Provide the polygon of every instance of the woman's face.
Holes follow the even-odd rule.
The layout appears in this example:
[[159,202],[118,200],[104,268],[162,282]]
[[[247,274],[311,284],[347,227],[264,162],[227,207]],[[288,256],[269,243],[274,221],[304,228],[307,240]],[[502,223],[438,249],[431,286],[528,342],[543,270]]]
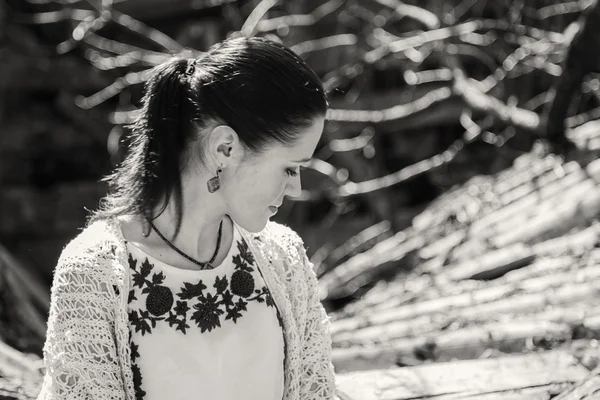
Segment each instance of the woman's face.
[[250,232],[259,232],[264,228],[269,218],[277,213],[277,209],[282,203],[285,196],[299,196],[301,191],[300,174],[300,167],[311,159],[323,131],[324,117],[318,117],[312,125],[299,134],[298,139],[295,144],[286,146],[279,144],[274,144],[259,155],[245,157],[234,170],[228,173],[222,188],[229,216],[239,225]]

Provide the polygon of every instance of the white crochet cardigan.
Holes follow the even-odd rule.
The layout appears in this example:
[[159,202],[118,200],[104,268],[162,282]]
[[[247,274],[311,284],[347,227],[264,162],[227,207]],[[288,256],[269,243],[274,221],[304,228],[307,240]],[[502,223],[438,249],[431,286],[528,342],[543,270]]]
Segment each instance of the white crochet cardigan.
[[[92,223],[67,245],[61,255],[54,273],[46,341],[44,348],[44,362],[46,369],[42,389],[37,400],[87,399],[92,400],[135,400],[129,342],[128,308],[129,279],[126,246],[118,221],[111,219]],[[291,229],[270,221],[262,232],[255,234],[240,230],[254,254],[265,281],[283,318],[286,346],[284,400],[322,400],[335,398],[334,370],[331,361],[331,339],[329,335],[329,320],[319,300],[317,278],[307,257],[301,239]]]

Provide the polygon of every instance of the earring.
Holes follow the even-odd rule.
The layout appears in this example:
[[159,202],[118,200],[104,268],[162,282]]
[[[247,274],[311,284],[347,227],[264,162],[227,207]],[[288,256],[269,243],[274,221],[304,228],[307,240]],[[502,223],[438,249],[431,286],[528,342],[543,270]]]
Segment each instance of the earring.
[[150,226],[149,221],[147,218],[144,218],[143,222],[142,220],[142,234],[146,239],[150,234]]
[[219,167],[217,171],[217,175],[207,181],[208,192],[212,193],[216,192],[220,187],[220,182],[219,175],[222,171],[222,168]]

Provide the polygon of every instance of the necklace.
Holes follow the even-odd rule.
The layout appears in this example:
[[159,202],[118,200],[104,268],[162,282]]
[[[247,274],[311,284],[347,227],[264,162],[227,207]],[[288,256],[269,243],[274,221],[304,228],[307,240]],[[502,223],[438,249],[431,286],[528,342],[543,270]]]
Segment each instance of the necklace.
[[[210,269],[215,268],[211,265],[215,260],[219,252],[222,236],[222,231],[223,221],[221,220],[219,227],[218,234],[217,245],[214,253],[211,259],[207,262],[201,262],[189,256],[180,250],[164,236],[161,233],[154,225],[149,219],[148,221],[151,227],[164,242],[175,251],[182,256],[201,267],[201,269]],[[207,268],[208,265],[211,268]]]

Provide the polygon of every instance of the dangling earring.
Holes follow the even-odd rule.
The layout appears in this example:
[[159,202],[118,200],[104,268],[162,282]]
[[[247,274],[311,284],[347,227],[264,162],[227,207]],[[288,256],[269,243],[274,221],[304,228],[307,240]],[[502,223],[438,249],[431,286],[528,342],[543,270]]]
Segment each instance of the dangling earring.
[[147,217],[146,216],[142,222],[142,234],[146,239],[150,234],[150,226],[149,221]]
[[216,192],[220,187],[220,182],[219,175],[222,171],[222,168],[219,167],[217,171],[217,175],[207,181],[208,192],[212,193]]

